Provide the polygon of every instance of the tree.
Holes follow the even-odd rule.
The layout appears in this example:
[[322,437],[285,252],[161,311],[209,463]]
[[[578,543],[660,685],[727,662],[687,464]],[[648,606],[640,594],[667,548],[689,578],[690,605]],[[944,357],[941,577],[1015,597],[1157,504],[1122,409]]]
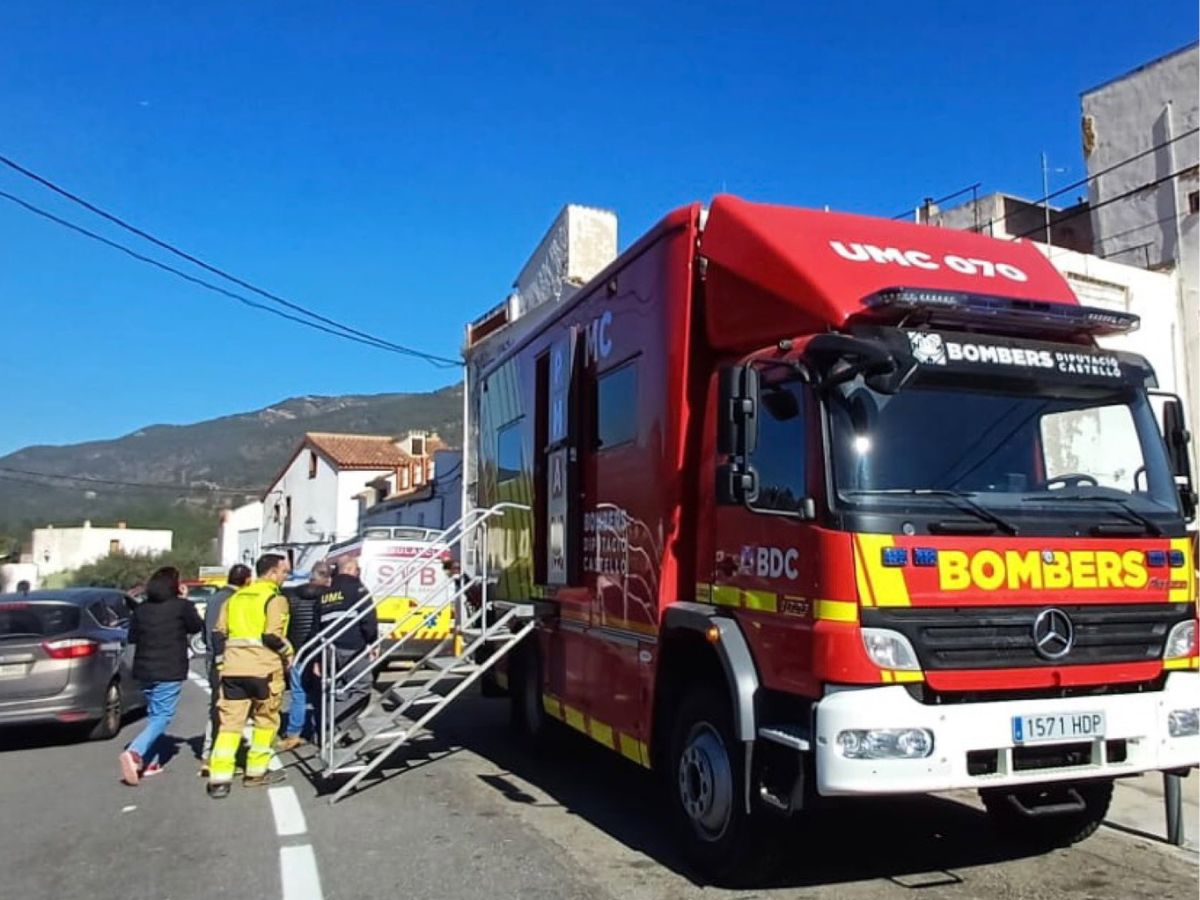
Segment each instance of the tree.
[[185,580],[197,577],[199,566],[209,563],[209,553],[195,547],[184,547],[155,555],[118,552],[81,567],[72,574],[71,583],[76,586],[111,587],[126,590],[144,583],[155,570],[164,566],[172,566],[178,569]]

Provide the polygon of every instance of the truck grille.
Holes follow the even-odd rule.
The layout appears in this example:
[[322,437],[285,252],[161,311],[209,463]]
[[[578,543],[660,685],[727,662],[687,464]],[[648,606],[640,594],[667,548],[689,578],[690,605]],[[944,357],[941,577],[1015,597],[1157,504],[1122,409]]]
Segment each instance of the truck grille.
[[1165,638],[1174,624],[1195,615],[1193,604],[1055,605],[1069,617],[1074,629],[1074,644],[1066,656],[1048,661],[1036,652],[1033,628],[1036,617],[1049,606],[1021,607],[964,607],[929,609],[863,609],[862,625],[887,628],[902,632],[912,643],[924,670],[953,669],[1016,668],[1144,661],[1161,658]]

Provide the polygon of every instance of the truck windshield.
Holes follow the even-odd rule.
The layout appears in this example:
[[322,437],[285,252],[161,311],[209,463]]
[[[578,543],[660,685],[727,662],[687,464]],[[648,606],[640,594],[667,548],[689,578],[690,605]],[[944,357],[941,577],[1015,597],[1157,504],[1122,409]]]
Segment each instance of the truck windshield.
[[1014,513],[1053,516],[1085,512],[1098,522],[1110,517],[1158,530],[1147,515],[1179,516],[1177,495],[1151,405],[1144,392],[1130,387],[1014,393],[994,389],[914,383],[891,395],[877,393],[858,379],[831,390],[827,404],[830,418],[834,480],[840,505],[884,511],[886,507],[924,502],[962,509],[966,500],[973,507],[1004,510],[1004,522]]

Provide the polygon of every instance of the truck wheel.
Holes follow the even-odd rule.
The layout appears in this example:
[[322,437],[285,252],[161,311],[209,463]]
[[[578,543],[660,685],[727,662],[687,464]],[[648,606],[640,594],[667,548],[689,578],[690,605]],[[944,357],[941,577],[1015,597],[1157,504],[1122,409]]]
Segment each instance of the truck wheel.
[[510,658],[509,688],[510,704],[510,722],[513,728],[523,740],[532,745],[545,744],[551,723],[543,704],[541,660],[536,641],[529,641],[516,648]]
[[734,735],[729,698],[725,692],[713,687],[696,687],[686,694],[678,707],[671,735],[670,753],[666,775],[674,815],[688,859],[695,868],[720,886],[738,887],[760,883],[771,876],[775,868],[777,840],[762,825],[759,818],[746,812],[744,786],[744,748]]
[[1112,779],[1080,783],[1043,785],[1013,789],[994,789],[981,791],[980,796],[995,827],[1007,838],[1015,842],[1044,849],[1069,846],[1085,839],[1096,831],[1107,814],[1113,793]]
[[116,736],[120,729],[122,721],[122,697],[119,682],[115,680],[109,684],[105,696],[102,717],[90,729],[87,733],[87,740],[107,740]]

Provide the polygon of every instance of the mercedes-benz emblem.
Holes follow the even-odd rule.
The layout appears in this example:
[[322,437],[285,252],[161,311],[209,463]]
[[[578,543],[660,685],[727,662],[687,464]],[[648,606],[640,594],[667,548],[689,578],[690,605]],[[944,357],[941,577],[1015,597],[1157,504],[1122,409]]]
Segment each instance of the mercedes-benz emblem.
[[1048,660],[1060,659],[1068,654],[1073,647],[1074,637],[1073,624],[1065,612],[1056,608],[1050,608],[1042,611],[1036,618],[1032,628],[1036,651],[1039,655]]

